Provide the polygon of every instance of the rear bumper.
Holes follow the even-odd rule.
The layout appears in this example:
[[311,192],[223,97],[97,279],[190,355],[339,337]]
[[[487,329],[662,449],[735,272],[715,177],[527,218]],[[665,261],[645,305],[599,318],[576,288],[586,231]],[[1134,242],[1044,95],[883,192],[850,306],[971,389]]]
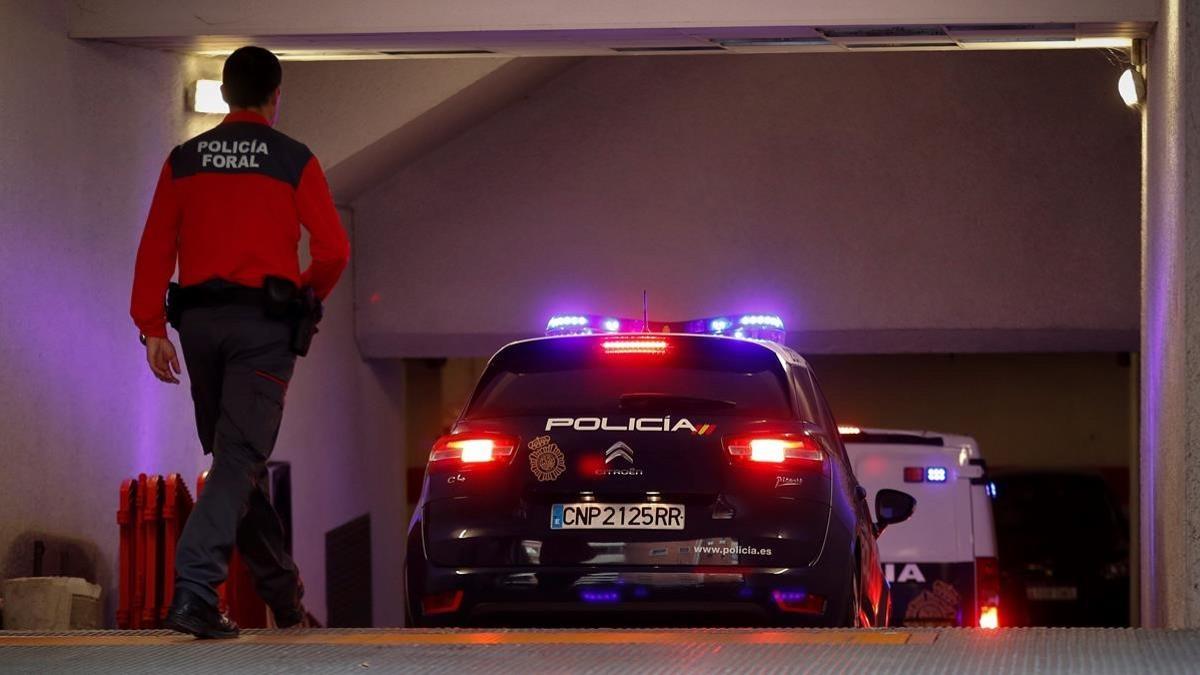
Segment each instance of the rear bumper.
[[[409,588],[413,617],[422,626],[505,625],[561,626],[567,624],[592,625],[777,625],[822,626],[839,625],[847,613],[851,567],[828,564],[810,568],[683,568],[675,569],[602,566],[562,568],[445,568],[410,562]],[[793,600],[816,594],[824,598],[823,610],[818,613],[783,611],[776,597],[778,592]],[[459,609],[431,615],[423,612],[420,599],[430,596],[451,594],[462,591]]]

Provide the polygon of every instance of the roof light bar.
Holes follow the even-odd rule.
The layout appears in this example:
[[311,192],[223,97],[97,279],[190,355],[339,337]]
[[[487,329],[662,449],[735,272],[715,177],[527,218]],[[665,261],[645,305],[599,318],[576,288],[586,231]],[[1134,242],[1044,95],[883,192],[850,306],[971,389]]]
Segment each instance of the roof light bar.
[[717,335],[784,343],[786,336],[783,320],[775,314],[737,314],[674,322],[645,322],[640,319],[623,318],[599,315],[565,314],[552,316],[547,324],[545,334],[549,336],[580,335],[590,335],[600,333],[676,333]]
[[546,336],[580,335],[590,335],[598,333],[639,333],[643,332],[644,323],[639,320],[597,315],[570,314],[572,315],[554,315],[548,321],[545,332]]
[[727,315],[671,324],[672,327],[678,326],[678,332],[718,335],[749,339],[756,339],[784,343],[786,338],[786,333],[782,319],[774,314],[742,314],[740,315]]

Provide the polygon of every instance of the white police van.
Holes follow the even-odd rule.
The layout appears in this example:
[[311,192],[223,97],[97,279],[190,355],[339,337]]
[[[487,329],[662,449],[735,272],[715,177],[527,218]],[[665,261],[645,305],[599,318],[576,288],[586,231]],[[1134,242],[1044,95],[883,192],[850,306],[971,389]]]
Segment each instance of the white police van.
[[931,432],[838,427],[859,483],[868,491],[868,504],[878,490],[886,488],[903,490],[918,500],[912,519],[888,528],[888,535],[879,539],[880,557],[892,589],[892,624],[910,626],[975,626],[992,629],[999,625],[999,575],[991,500],[994,490],[986,478],[986,466],[972,437]]

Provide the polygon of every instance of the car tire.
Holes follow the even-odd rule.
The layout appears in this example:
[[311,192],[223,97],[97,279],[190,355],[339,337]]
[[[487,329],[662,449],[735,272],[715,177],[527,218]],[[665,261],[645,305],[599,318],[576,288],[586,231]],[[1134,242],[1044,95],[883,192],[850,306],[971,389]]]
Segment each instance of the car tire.
[[861,618],[861,595],[859,585],[859,576],[856,571],[851,578],[851,583],[849,587],[849,596],[846,603],[846,615],[843,619],[841,626],[851,628],[859,628],[863,626]]
[[404,613],[404,622],[406,627],[420,627],[419,614],[415,600],[412,593],[411,573],[407,561],[403,568]]

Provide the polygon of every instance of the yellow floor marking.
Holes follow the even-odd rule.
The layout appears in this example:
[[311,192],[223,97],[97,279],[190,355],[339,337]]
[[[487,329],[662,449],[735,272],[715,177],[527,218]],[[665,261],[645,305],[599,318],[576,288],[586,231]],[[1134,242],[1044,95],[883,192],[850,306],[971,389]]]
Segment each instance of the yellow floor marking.
[[[891,630],[741,630],[719,631],[624,630],[498,631],[479,630],[433,631],[397,629],[346,633],[315,630],[291,632],[273,631],[250,632],[227,644],[303,645],[520,645],[559,644],[775,644],[816,645],[852,644],[899,645],[933,644],[938,636],[934,631],[915,632]],[[90,633],[86,635],[0,635],[0,647],[26,646],[32,647],[157,646],[177,644],[213,644],[179,635],[148,631],[143,633],[116,633],[109,635]]]

